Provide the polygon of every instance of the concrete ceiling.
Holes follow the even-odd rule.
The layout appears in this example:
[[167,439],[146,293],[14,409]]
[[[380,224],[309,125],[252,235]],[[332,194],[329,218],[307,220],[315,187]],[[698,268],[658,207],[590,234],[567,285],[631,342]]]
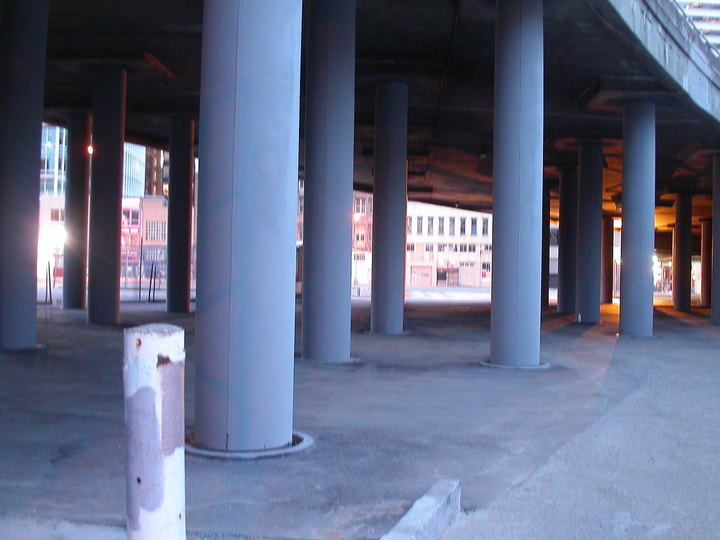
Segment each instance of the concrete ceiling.
[[[356,186],[369,189],[372,185],[374,85],[379,79],[390,77],[407,79],[410,89],[409,132],[409,194],[412,199],[477,209],[492,208],[493,129],[494,0],[357,0]],[[658,155],[657,224],[662,229],[673,220],[672,193],[684,189],[703,194],[710,193],[709,168],[718,133],[716,123],[687,101],[669,82],[604,0],[545,0],[545,161],[546,177],[553,182],[561,168],[576,165],[577,138],[599,137],[605,141],[605,211],[617,214],[621,189],[622,119],[618,100],[627,95],[651,97],[658,101],[657,132]],[[46,89],[46,117],[60,123],[66,111],[91,109],[94,67],[111,62],[128,67],[127,139],[157,146],[166,146],[170,115],[197,115],[199,103],[202,9],[201,0],[126,0],[119,2],[72,0],[51,0]],[[710,214],[708,198],[694,197],[697,219]]]

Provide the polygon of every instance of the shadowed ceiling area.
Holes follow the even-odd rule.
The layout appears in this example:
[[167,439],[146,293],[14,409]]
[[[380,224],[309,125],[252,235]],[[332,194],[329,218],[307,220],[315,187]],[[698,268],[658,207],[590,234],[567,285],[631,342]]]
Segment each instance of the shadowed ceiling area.
[[[409,83],[408,183],[410,199],[482,210],[492,209],[494,54],[495,0],[357,0],[355,185],[359,189],[372,189],[375,83],[383,78],[401,78]],[[607,213],[619,213],[621,202],[622,117],[620,101],[629,95],[653,98],[657,104],[657,226],[664,229],[673,219],[672,203],[677,191],[688,190],[704,196],[694,198],[696,220],[710,214],[710,166],[717,137],[717,124],[680,95],[605,0],[549,0],[545,1],[545,171],[547,180],[555,183],[560,169],[577,165],[577,139],[600,138],[605,142],[604,208]],[[122,2],[87,2],[83,0],[51,0],[45,101],[47,120],[63,124],[66,112],[92,109],[93,71],[98,65],[113,64],[127,67],[127,140],[166,147],[171,116],[176,115],[198,116],[202,30],[202,2],[198,0],[129,0]],[[557,216],[557,200],[553,201],[552,215]]]

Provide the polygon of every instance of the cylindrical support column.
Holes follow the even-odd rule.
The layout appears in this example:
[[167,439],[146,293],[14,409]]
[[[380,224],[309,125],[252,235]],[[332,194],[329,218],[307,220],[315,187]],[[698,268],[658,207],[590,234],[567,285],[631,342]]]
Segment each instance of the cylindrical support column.
[[622,237],[621,252],[620,334],[632,337],[650,337],[653,333],[653,277],[652,272],[654,245],[655,158],[655,103],[647,101],[630,101],[623,105],[623,146]]
[[406,82],[396,81],[379,82],[376,91],[374,156],[373,219],[373,246],[371,300],[371,329],[373,333],[392,335],[403,334],[405,279],[405,255],[407,196],[407,118],[408,90]]
[[48,9],[48,0],[14,0],[3,4],[0,14],[0,120],[2,126],[0,133],[0,349],[21,349],[36,347],[37,255],[39,198],[39,166],[44,88]]
[[602,217],[601,263],[600,303],[612,303],[613,299],[613,291],[614,239],[614,225],[612,216],[608,215]]
[[500,365],[524,367],[539,365],[540,329],[540,298],[542,229],[543,119],[543,0],[518,0],[513,2],[497,2],[496,9],[495,65],[495,121],[494,128],[495,150],[493,189],[493,268],[491,322],[491,362]]
[[167,310],[171,312],[190,313],[191,255],[193,188],[194,164],[194,120],[186,117],[176,117],[171,120],[170,145],[170,167],[168,213],[168,238],[167,249],[168,253],[167,284]]
[[302,355],[305,359],[324,362],[345,362],[350,360],[350,337],[351,301],[349,291],[351,279],[353,174],[354,154],[355,22],[355,0],[317,0],[308,3],[308,22],[305,133],[304,233],[302,308]]
[[579,171],[577,219],[576,299],[575,318],[578,323],[597,323],[600,319],[601,244],[602,228],[603,151],[601,141],[587,141],[581,143],[579,149]]
[[89,221],[88,286],[88,322],[112,324],[119,322],[119,295],[122,193],[124,150],[126,81],[125,69],[112,66],[98,68],[95,77],[95,87],[93,109],[93,148]]
[[67,237],[65,242],[63,264],[63,309],[85,309],[86,303],[87,247],[89,182],[90,178],[90,157],[89,150],[92,121],[90,115],[85,113],[71,114],[68,119],[66,191],[65,196],[65,228]]
[[295,305],[295,246],[297,204],[301,25],[301,0],[236,1],[206,0],[204,4],[199,142],[200,169],[197,244],[195,445],[204,449],[226,452],[240,452],[286,447],[292,442]]
[[166,324],[151,324],[125,330],[123,366],[126,434],[126,486],[128,539],[135,540],[171,539],[178,540],[185,538],[185,446],[184,381],[185,349],[183,328]]
[[550,246],[550,186],[548,180],[546,179],[543,186],[542,215],[542,225],[541,280],[541,308],[547,308],[549,305],[549,276],[550,254],[549,252]]
[[558,247],[558,289],[557,312],[562,314],[575,313],[576,266],[577,250],[577,230],[578,176],[576,167],[561,170],[560,185]]
[[701,296],[700,305],[703,307],[711,307],[712,283],[712,244],[713,240],[712,229],[712,219],[703,219],[701,222]]
[[714,325],[720,325],[720,155],[716,154],[713,158],[713,172],[712,176],[713,186],[712,236],[712,259],[711,322]]
[[688,193],[678,193],[675,203],[675,226],[673,232],[672,254],[673,266],[672,280],[673,284],[673,302],[675,310],[682,311],[690,311],[691,303],[692,257],[692,195]]

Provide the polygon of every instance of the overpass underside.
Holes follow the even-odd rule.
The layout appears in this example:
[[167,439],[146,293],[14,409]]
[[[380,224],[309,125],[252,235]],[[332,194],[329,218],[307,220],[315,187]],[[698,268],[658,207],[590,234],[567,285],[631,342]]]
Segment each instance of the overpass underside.
[[[87,322],[114,325],[122,322],[118,294],[123,140],[170,146],[171,152],[168,310],[190,311],[189,282],[193,157],[196,145],[200,164],[197,204],[197,287],[193,432],[195,446],[217,453],[274,450],[290,445],[293,438],[294,353],[297,334],[302,360],[314,364],[354,364],[350,295],[352,189],[374,191],[373,280],[370,331],[376,336],[404,336],[405,203],[408,199],[493,212],[493,281],[488,365],[518,368],[541,368],[541,311],[547,304],[547,231],[551,217],[560,221],[558,311],[582,325],[606,325],[601,304],[608,302],[608,242],[612,243],[614,217],[623,219],[619,320],[613,328],[628,339],[654,336],[652,260],[657,238],[673,233],[674,309],[689,311],[693,227],[703,224],[703,269],[713,269],[702,296],[705,305],[720,297],[720,206],[710,195],[720,179],[720,163],[715,158],[720,105],[718,56],[671,0],[567,0],[459,1],[340,0],[205,1],[202,10],[197,2],[133,1],[124,3],[41,0],[4,2],[0,78],[2,132],[0,148],[0,349],[25,350],[36,346],[37,137],[42,117],[69,126],[66,259],[75,261],[65,274],[65,308],[87,308]],[[295,245],[298,178],[305,184],[303,294],[300,330],[295,329]],[[720,310],[711,310],[711,322],[720,324]],[[83,151],[92,139],[92,159]]]

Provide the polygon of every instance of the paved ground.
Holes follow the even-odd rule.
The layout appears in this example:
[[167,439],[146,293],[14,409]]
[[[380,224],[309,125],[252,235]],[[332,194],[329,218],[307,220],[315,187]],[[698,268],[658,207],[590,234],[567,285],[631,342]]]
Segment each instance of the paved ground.
[[[604,306],[602,324],[587,327],[547,311],[543,322],[542,359],[553,366],[547,370],[521,371],[485,368],[479,364],[489,356],[489,311],[486,303],[413,298],[406,308],[408,336],[382,337],[369,335],[369,305],[363,298],[353,303],[353,355],[364,359],[361,365],[331,366],[296,362],[295,428],[315,436],[316,446],[308,452],[286,458],[240,463],[187,458],[187,522],[191,538],[378,538],[439,478],[459,478],[464,509],[469,510],[448,533],[448,538],[718,538],[719,506],[720,329],[709,325],[706,312],[680,316],[665,306],[656,311],[656,339],[638,340],[617,337],[617,306]],[[49,348],[31,353],[0,353],[0,528],[14,538],[122,538],[125,512],[123,447],[122,328],[85,324],[85,313],[44,306],[38,309],[40,338]],[[187,330],[187,427],[192,430],[194,345],[193,316],[165,315],[160,304],[123,304],[123,326],[155,321],[179,324]]]

